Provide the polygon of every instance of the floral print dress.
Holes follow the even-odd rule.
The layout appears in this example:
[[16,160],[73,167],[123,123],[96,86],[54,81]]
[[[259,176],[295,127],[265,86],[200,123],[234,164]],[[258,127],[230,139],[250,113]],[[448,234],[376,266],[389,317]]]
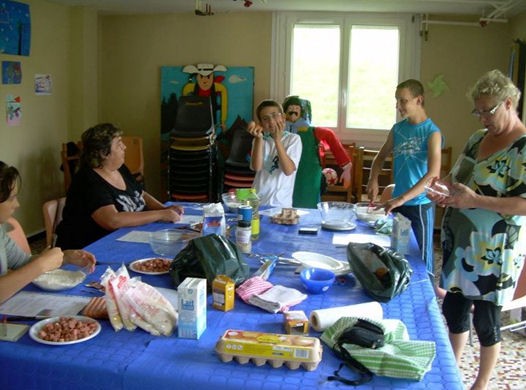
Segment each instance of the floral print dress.
[[[526,216],[505,215],[489,210],[476,208],[462,209],[449,207],[445,212],[442,224],[442,244],[444,256],[441,279],[441,286],[450,292],[462,293],[466,298],[490,301],[500,306],[511,300],[523,265],[526,243]],[[495,197],[526,197],[526,136],[519,137],[509,148],[497,152],[481,160],[477,160],[479,146],[486,133],[485,129],[476,132],[471,136],[451,172],[452,182],[463,183],[479,194]]]

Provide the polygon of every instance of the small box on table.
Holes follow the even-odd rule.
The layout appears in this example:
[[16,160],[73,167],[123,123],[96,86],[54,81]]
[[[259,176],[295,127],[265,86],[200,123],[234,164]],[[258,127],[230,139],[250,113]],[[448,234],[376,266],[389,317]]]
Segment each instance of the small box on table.
[[198,339],[206,328],[206,312],[207,298],[206,294],[207,290],[207,281],[203,278],[192,278],[188,277],[177,287],[178,295],[178,337]]

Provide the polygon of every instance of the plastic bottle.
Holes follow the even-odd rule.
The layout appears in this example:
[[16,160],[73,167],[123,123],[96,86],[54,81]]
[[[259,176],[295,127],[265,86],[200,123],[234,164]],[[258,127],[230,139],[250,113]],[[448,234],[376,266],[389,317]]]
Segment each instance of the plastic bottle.
[[251,223],[252,231],[252,237],[251,235],[252,240],[258,240],[260,233],[260,221],[259,210],[260,200],[256,192],[255,188],[251,188],[247,199],[249,203],[252,208],[252,225]]

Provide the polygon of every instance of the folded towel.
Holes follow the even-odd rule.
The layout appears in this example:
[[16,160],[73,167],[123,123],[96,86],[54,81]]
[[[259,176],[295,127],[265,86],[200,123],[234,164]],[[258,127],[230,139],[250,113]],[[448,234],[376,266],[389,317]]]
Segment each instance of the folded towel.
[[283,312],[287,312],[289,308],[301,302],[307,298],[308,296],[295,289],[285,287],[280,285],[276,285],[261,294],[254,295],[249,298],[249,303],[272,313]]

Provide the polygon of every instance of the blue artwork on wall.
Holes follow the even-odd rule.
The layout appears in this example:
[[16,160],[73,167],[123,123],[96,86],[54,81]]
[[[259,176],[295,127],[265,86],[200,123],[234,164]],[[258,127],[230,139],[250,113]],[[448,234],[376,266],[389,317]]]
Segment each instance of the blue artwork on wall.
[[0,53],[25,56],[29,56],[30,51],[31,33],[31,26],[29,5],[13,1],[5,0],[0,0]]
[[18,61],[2,61],[2,84],[20,84],[21,82],[22,76],[21,63]]

